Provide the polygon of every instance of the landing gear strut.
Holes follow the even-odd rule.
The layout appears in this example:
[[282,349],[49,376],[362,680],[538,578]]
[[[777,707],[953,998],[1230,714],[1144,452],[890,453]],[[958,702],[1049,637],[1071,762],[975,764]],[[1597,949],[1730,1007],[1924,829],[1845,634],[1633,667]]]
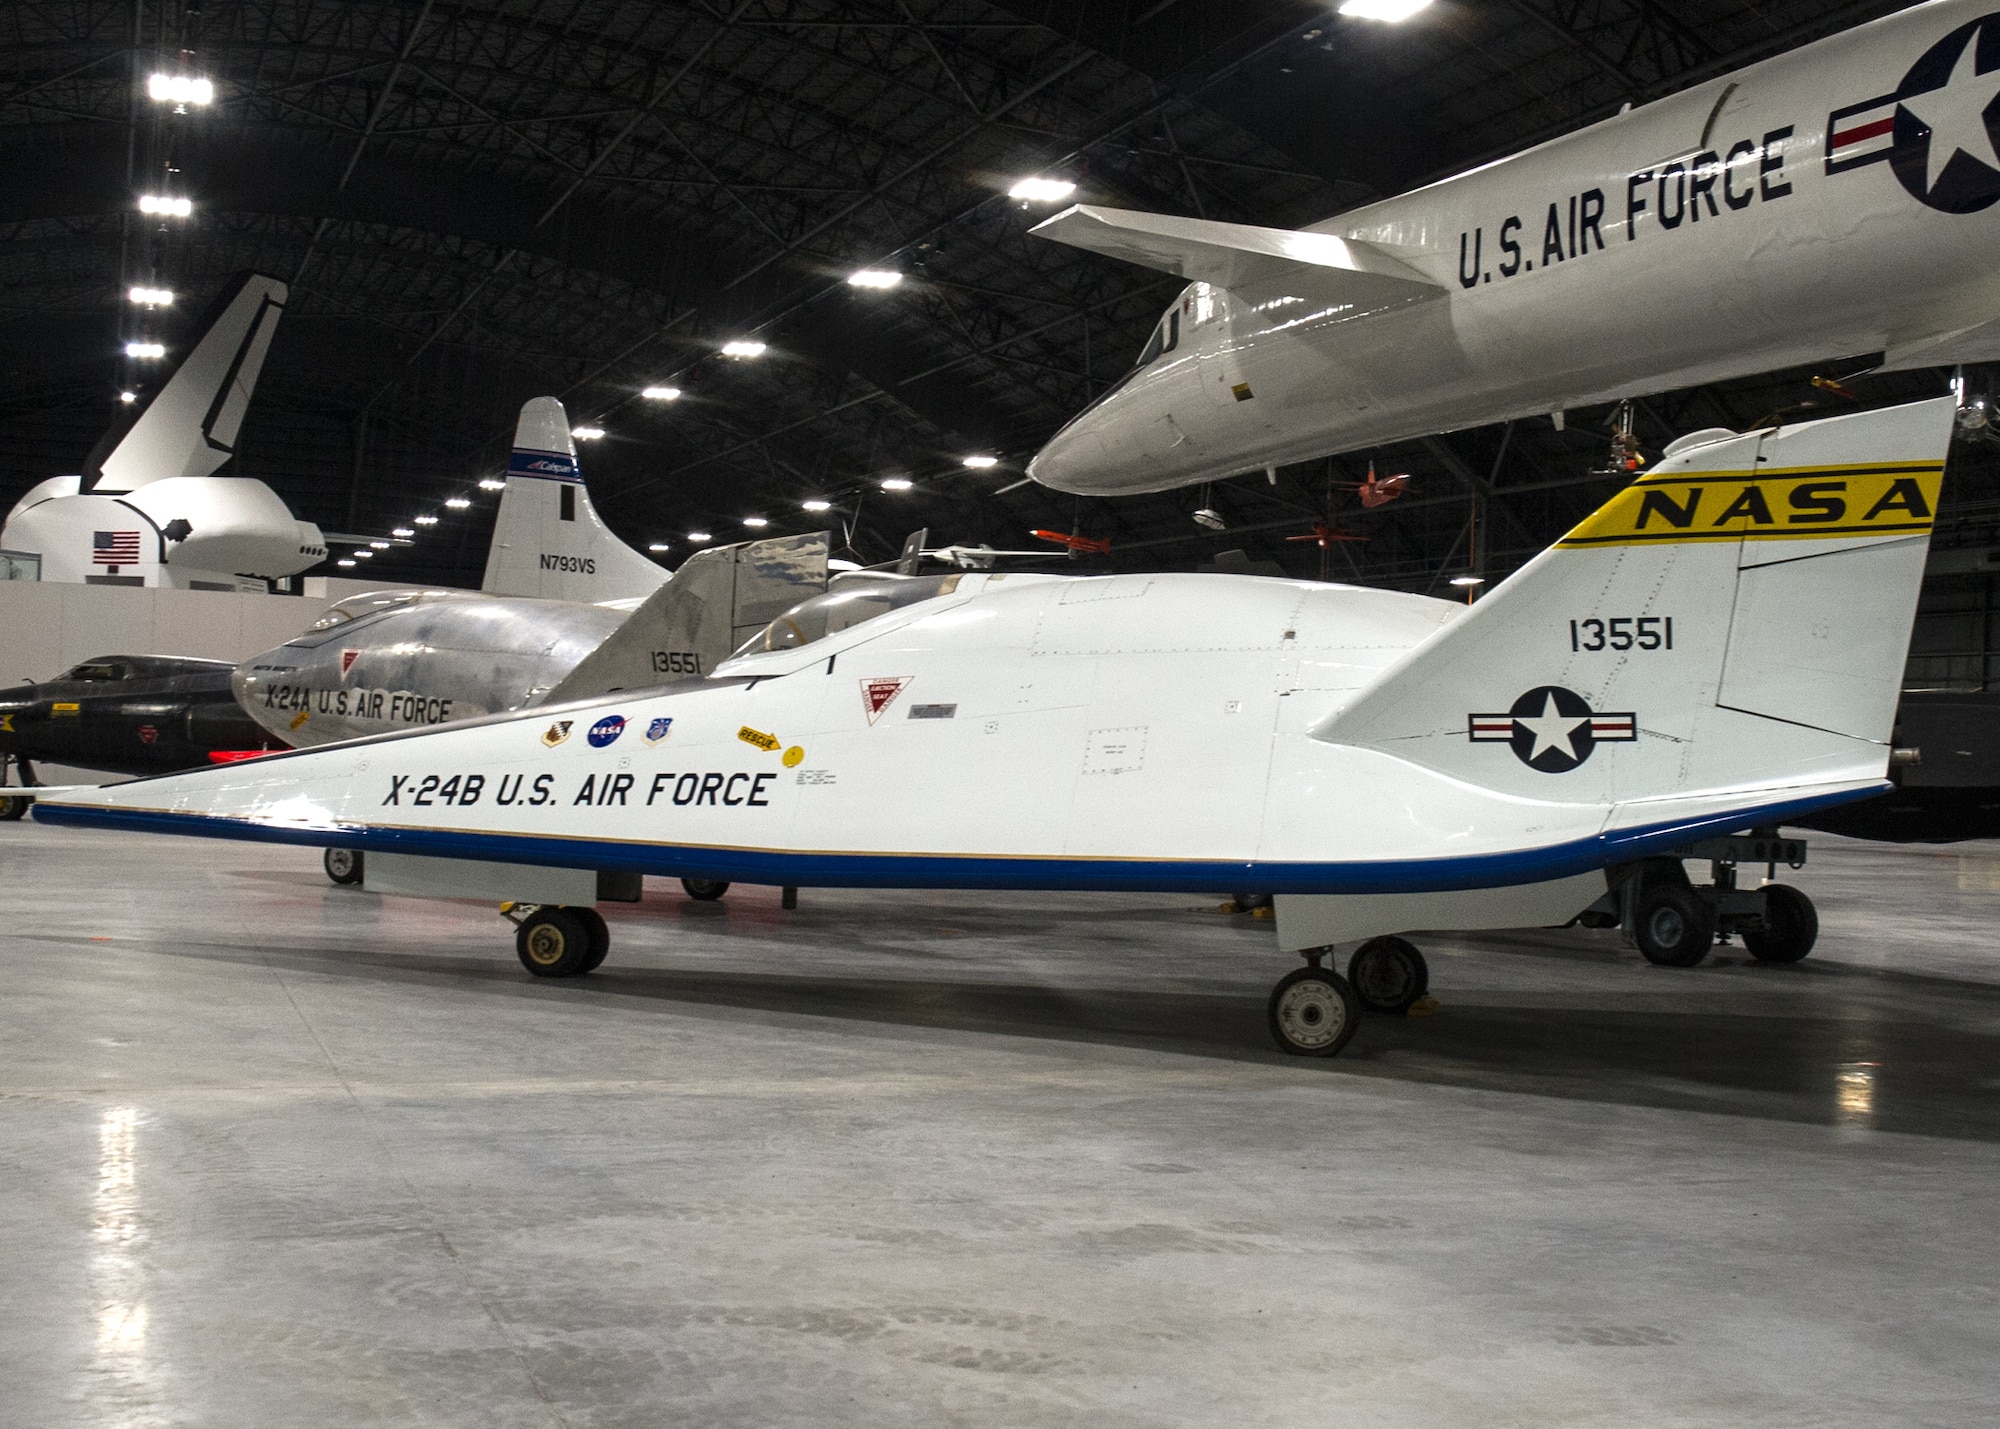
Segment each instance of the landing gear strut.
[[1306,950],[1310,966],[1298,969],[1280,980],[1270,998],[1268,1012],[1270,1029],[1281,1050],[1297,1056],[1332,1057],[1349,1041],[1358,1023],[1360,1004],[1346,978],[1319,966],[1326,949]]

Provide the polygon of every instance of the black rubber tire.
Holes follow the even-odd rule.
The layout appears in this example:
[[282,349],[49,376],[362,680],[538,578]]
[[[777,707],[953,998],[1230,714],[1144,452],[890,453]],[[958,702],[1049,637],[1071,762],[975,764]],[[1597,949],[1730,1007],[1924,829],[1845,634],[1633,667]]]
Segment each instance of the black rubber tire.
[[1379,936],[1363,943],[1351,956],[1347,971],[1347,978],[1361,1006],[1372,1012],[1401,1016],[1428,992],[1428,966],[1420,951],[1405,939],[1393,936]]
[[1657,883],[1645,890],[1638,899],[1635,916],[1634,938],[1643,956],[1656,966],[1693,967],[1705,960],[1714,942],[1715,927],[1712,909],[1691,889],[1668,883]]
[[731,886],[729,882],[713,880],[684,878],[680,881],[687,896],[700,901],[712,901],[719,900]]
[[578,914],[588,910],[566,907],[543,907],[522,921],[517,930],[517,953],[524,967],[535,976],[548,978],[576,976],[585,971],[591,955],[593,943],[590,925]]
[[590,939],[588,958],[578,972],[588,974],[602,965],[608,954],[610,946],[610,932],[605,919],[593,908],[578,907],[567,910],[585,923]]
[[1791,885],[1770,884],[1765,887],[1766,913],[1761,927],[1744,929],[1744,945],[1756,960],[1768,963],[1794,963],[1807,956],[1815,944],[1818,930],[1816,909],[1806,894]]
[[16,821],[23,818],[32,804],[32,798],[22,795],[0,795],[0,821]]
[[1308,967],[1296,970],[1279,981],[1272,993],[1268,1008],[1270,1030],[1280,1049],[1291,1055],[1321,1057],[1335,1056],[1350,1040],[1359,1022],[1359,1004],[1345,978],[1329,970]]
[[1231,895],[1237,912],[1244,913],[1272,906],[1273,895],[1266,893],[1247,893],[1239,892]]
[[348,886],[362,883],[364,876],[364,854],[359,850],[329,847],[323,853],[323,868],[330,882],[339,886]]

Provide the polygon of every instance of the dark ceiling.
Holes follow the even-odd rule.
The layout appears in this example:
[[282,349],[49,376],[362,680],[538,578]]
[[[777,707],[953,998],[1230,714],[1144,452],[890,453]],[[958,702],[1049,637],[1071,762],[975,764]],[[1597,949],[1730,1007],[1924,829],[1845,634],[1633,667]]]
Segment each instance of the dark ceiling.
[[[1019,546],[1032,526],[1112,537],[1114,565],[1189,568],[1233,547],[1301,574],[1354,575],[1424,589],[1466,563],[1468,512],[1486,512],[1483,562],[1503,571],[1594,504],[1602,414],[1468,432],[1217,487],[1230,532],[1192,525],[1198,492],[1086,501],[1015,483],[1037,445],[1125,369],[1177,284],[1156,274],[1024,236],[1041,217],[1002,192],[1024,174],[1068,176],[1084,201],[1277,225],[1299,225],[1558,133],[1720,72],[1902,7],[1894,0],[1445,0],[1401,27],[1338,18],[1330,2],[831,0],[362,0],[16,0],[0,12],[0,264],[4,499],[44,476],[77,469],[137,377],[116,354],[144,321],[119,300],[127,284],[157,282],[185,295],[149,334],[184,347],[205,302],[247,268],[286,278],[293,293],[231,471],[263,478],[327,531],[382,533],[499,466],[521,401],[548,392],[610,434],[584,449],[584,467],[606,518],[635,543],[668,539],[676,563],[690,528],[738,538],[744,515],[769,516],[773,532],[813,527],[802,497],[845,500],[857,553],[879,561],[921,524],[941,540]],[[1646,442],[1810,399],[1806,373],[1660,397],[1640,413]],[[478,505],[418,546],[374,561],[371,577],[477,584],[488,512]],[[1376,512],[1340,514],[1366,543],[1293,542],[1370,457],[1415,474],[1414,495]],[[217,102],[184,115],[135,95],[135,76],[182,66],[214,78]],[[194,218],[162,229],[134,212],[134,195],[164,181],[195,199]],[[857,264],[892,264],[909,276],[897,291],[868,294],[843,282]],[[771,345],[757,362],[718,358],[719,343],[746,335]],[[671,405],[636,396],[660,381],[686,389]],[[1004,458],[987,473],[959,465],[972,450]],[[891,473],[916,479],[906,494],[877,489]],[[1893,390],[1936,390],[1923,373]]]

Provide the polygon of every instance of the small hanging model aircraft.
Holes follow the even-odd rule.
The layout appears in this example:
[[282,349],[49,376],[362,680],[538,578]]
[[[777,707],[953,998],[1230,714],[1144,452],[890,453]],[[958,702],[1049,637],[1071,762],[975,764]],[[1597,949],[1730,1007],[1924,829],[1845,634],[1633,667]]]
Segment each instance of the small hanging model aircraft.
[[[1772,429],[1689,438],[1474,606],[1389,591],[1240,575],[952,573],[819,594],[790,608],[711,673],[431,730],[371,738],[40,800],[34,817],[49,823],[365,849],[371,888],[514,903],[521,963],[543,978],[590,972],[610,947],[599,896],[635,897],[641,874],[807,886],[1273,892],[1278,948],[1305,959],[1273,989],[1269,1025],[1286,1052],[1331,1056],[1353,1035],[1360,1005],[1402,1011],[1424,993],[1429,973],[1405,931],[1564,924],[1621,925],[1653,962],[1686,966],[1705,958],[1719,930],[1739,932],[1757,958],[1788,963],[1811,950],[1813,906],[1789,884],[1737,885],[1736,868],[1796,858],[1778,824],[1883,792],[1902,674],[1955,414],[1951,397]],[[1690,886],[1683,857],[1714,862],[1714,884]],[[1323,964],[1350,946],[1347,978]]]

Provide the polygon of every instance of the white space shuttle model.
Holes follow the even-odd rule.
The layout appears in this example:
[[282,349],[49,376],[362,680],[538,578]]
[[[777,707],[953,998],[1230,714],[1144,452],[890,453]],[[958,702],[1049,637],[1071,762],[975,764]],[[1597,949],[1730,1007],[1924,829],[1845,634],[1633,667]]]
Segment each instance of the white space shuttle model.
[[345,598],[292,641],[240,663],[231,680],[239,704],[268,731],[296,747],[428,726],[709,671],[774,615],[826,585],[826,533],[706,549],[687,559],[673,576],[607,528],[589,500],[563,405],[555,397],[538,397],[522,407],[480,592],[389,590]]
[[286,284],[262,275],[248,276],[207,332],[108,455],[90,472],[41,481],[15,504],[0,535],[0,548],[40,556],[42,581],[124,584],[199,589],[264,590],[268,580],[297,574],[326,559],[326,541],[315,524],[297,520],[279,496],[260,480],[213,475],[229,460],[287,296]]
[[[40,800],[42,821],[367,850],[371,886],[525,902],[515,944],[530,973],[560,977],[591,971],[610,945],[595,899],[644,873],[798,886],[1275,891],[1278,946],[1307,957],[1272,993],[1271,1027],[1286,1051],[1329,1055],[1354,1032],[1357,1002],[1407,1007],[1428,976],[1402,930],[1559,924],[1583,916],[1625,926],[1654,961],[1687,964],[1705,957],[1718,927],[1739,929],[1757,956],[1792,961],[1811,947],[1811,905],[1787,885],[1690,887],[1680,856],[1722,838],[1718,861],[1761,862],[1768,838],[1729,838],[1884,790],[1894,710],[1955,411],[1946,399],[1747,434],[1699,433],[1474,606],[1370,589],[1231,575],[1058,576],[976,572],[833,590],[790,608],[706,678],[674,681],[425,732],[391,735]],[[1348,979],[1321,964],[1332,949],[1357,943]]]
[[1071,207],[1034,232],[1190,280],[1164,314],[1131,373],[1061,430],[1029,464],[1036,481],[1086,495],[1155,491],[1381,443],[1835,358],[1873,356],[1887,370],[2000,360],[2000,12],[1990,0],[1933,0],[1432,185],[1293,232],[1095,207]]

